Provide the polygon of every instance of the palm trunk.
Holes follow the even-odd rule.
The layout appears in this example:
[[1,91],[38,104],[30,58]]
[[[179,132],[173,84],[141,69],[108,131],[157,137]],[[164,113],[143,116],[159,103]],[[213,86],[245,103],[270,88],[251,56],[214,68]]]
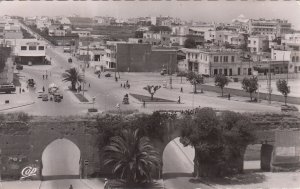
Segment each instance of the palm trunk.
[[151,101],[153,101],[153,98],[154,94],[151,94]]
[[194,83],[194,93],[197,93],[196,83],[195,85]]
[[221,88],[222,94],[222,98],[223,96],[223,88]]
[[74,92],[76,89],[76,84],[77,83],[73,82],[70,84],[72,85],[71,88]]
[[287,99],[287,96],[285,96],[285,105],[287,105],[287,101],[286,103]]
[[252,102],[252,93],[250,93],[250,99]]

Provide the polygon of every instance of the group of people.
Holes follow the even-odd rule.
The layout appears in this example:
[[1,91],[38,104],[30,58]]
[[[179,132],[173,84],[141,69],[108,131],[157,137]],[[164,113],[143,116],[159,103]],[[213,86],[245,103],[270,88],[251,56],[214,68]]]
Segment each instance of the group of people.
[[[46,79],[48,79],[48,74],[43,75],[45,74],[42,75],[43,80]],[[51,72],[49,72],[49,73],[51,77]]]
[[127,79],[126,83],[122,84],[122,82],[120,86],[126,88],[130,89],[128,88],[130,88],[130,84],[129,83]]

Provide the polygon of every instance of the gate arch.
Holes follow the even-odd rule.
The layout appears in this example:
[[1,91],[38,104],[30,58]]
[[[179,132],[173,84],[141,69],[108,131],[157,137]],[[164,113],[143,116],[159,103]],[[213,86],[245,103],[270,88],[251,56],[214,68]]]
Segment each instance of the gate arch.
[[78,178],[81,174],[81,153],[80,149],[72,140],[65,138],[59,138],[61,139],[56,139],[52,141],[46,146],[42,152],[42,156],[41,158],[42,162],[41,175],[43,179],[48,179],[71,178]]

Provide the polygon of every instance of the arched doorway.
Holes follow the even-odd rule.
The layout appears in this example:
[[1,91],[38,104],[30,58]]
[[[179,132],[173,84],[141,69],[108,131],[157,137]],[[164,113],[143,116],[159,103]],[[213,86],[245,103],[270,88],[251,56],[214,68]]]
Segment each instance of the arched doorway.
[[69,140],[64,138],[65,139],[59,139],[55,140],[48,145],[44,150],[42,156],[42,173],[43,179],[49,179],[70,178],[78,178],[80,174],[80,149],[77,147],[78,146]]
[[181,144],[179,140],[180,138],[178,137],[168,143],[164,149],[163,153],[162,162],[163,160],[162,175],[166,188],[178,188],[178,186],[183,187],[181,188],[188,187],[183,185],[183,183],[188,183],[192,185],[194,185],[189,181],[192,177],[193,179],[194,166],[193,159],[194,161],[195,154],[194,147],[193,149],[190,145],[185,147]]

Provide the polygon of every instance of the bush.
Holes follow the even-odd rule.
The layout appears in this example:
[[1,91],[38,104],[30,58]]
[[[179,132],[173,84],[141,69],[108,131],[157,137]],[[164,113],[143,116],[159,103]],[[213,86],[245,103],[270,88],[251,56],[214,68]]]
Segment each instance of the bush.
[[8,121],[17,121],[28,122],[32,117],[27,114],[28,113],[22,112],[17,112],[13,113],[9,113],[5,115],[4,116],[5,120]]

